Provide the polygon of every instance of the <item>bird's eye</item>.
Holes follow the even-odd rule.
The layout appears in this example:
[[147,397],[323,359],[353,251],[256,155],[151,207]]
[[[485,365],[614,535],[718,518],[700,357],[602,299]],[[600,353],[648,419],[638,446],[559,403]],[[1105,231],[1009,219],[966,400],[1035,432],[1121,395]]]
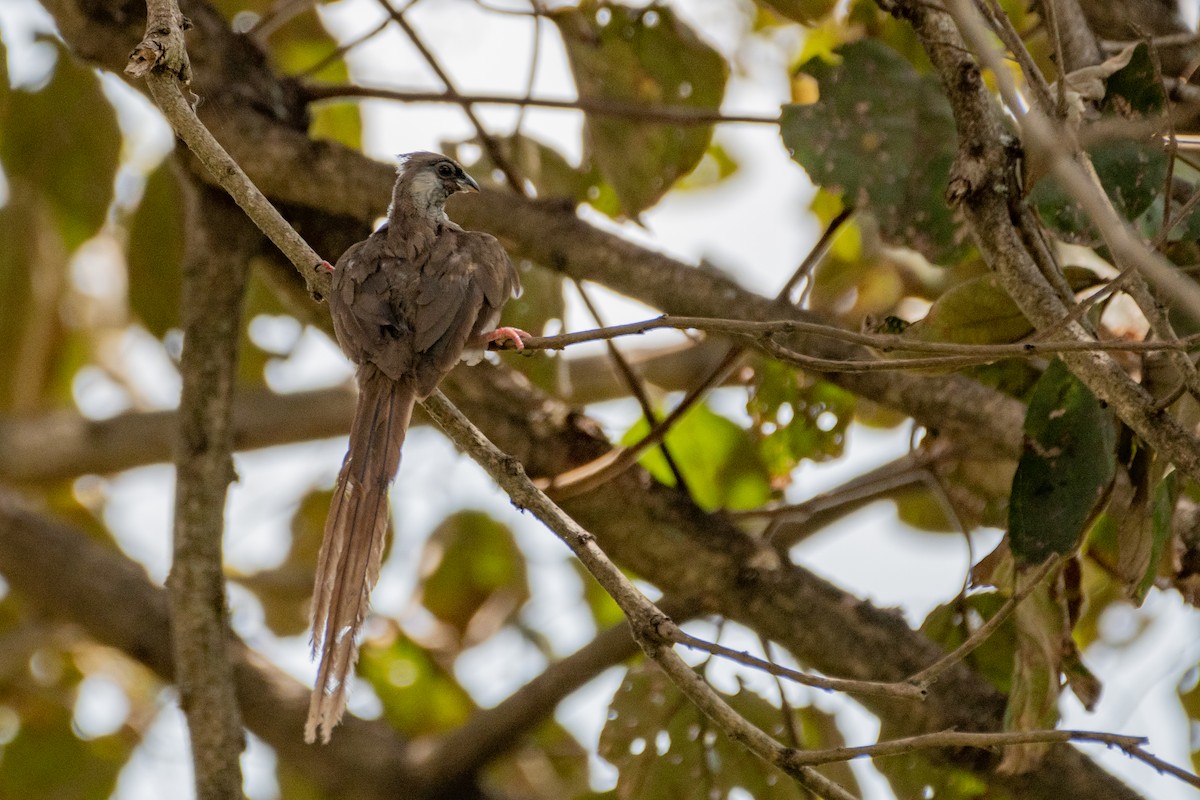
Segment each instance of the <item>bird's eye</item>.
[[437,171],[440,176],[446,178],[452,177],[454,172],[453,166],[447,163],[438,164]]

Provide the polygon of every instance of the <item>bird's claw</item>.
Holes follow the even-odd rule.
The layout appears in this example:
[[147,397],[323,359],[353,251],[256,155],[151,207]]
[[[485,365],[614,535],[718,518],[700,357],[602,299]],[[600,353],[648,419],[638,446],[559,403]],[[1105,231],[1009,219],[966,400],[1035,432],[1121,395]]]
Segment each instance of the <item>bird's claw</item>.
[[524,350],[524,343],[521,337],[528,337],[532,338],[532,335],[522,329],[504,326],[506,327],[500,327],[490,332],[483,334],[484,341],[489,343],[494,342],[501,344],[507,339],[513,342],[515,350]]
[[332,273],[334,270],[334,266],[327,261],[322,260],[313,268],[317,271],[322,271],[326,273]]

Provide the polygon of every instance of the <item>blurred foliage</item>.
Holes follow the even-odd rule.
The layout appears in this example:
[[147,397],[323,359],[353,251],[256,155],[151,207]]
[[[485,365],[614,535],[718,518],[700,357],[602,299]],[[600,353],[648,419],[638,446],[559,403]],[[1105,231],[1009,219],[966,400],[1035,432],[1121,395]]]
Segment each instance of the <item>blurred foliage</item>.
[[442,659],[437,651],[411,639],[393,623],[388,622],[385,635],[370,637],[363,642],[357,667],[358,674],[368,682],[382,703],[385,717],[396,730],[409,737],[444,733],[463,724],[476,706],[454,675],[450,658]]
[[10,89],[6,69],[7,51],[0,45],[0,159],[8,189],[8,201],[0,210],[0,281],[6,289],[0,295],[0,410],[32,411],[48,400],[57,405],[69,397],[70,377],[80,365],[82,354],[62,316],[70,295],[68,260],[75,250],[99,231],[107,216],[121,141],[115,113],[104,96],[94,71],[78,65],[59,44],[53,43],[56,61],[48,82],[36,89]]
[[774,361],[765,361],[758,367],[747,403],[759,449],[774,488],[785,488],[795,468],[805,459],[818,462],[839,457],[845,444],[846,432],[856,406],[854,396],[831,383],[811,378],[787,366]]
[[[678,465],[695,501],[703,508],[737,510],[758,507],[772,496],[769,468],[747,431],[729,419],[700,404],[688,410],[665,437],[665,443]],[[668,485],[675,485],[675,478],[659,448],[651,447],[642,456],[639,463],[658,480]],[[622,437],[622,444],[628,446],[641,439],[649,432],[649,426],[644,417]]]
[[524,559],[509,528],[482,512],[468,510],[454,513],[443,521],[427,540],[422,558],[420,603],[454,633],[458,641],[467,646],[489,638],[512,619],[530,595]]

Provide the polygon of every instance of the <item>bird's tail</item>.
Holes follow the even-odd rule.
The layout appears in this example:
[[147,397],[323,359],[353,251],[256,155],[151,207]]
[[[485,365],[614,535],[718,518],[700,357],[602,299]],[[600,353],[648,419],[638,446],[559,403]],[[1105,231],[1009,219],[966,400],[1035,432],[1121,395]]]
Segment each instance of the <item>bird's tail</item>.
[[347,682],[359,654],[356,638],[368,610],[370,590],[378,579],[388,526],[388,488],[397,471],[402,447],[416,399],[412,388],[392,380],[370,363],[360,366],[357,375],[359,393],[347,453],[336,483],[319,554],[313,597],[312,656],[320,655],[320,664],[305,730],[305,741],[313,743],[319,731],[323,742],[328,742],[333,728],[339,723],[346,705]]

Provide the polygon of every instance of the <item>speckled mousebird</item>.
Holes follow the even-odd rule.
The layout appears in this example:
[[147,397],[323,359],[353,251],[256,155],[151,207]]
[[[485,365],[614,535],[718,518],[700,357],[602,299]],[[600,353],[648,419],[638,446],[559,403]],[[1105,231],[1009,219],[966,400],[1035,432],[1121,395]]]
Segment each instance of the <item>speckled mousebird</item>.
[[318,560],[313,599],[312,653],[321,660],[305,731],[306,742],[327,741],[344,713],[349,675],[358,657],[357,636],[368,610],[370,591],[378,577],[388,524],[388,487],[398,469],[402,447],[415,403],[428,396],[459,360],[478,361],[489,341],[511,339],[520,349],[522,330],[496,326],[505,301],[520,292],[519,277],[507,253],[492,235],[463,229],[448,218],[443,205],[456,191],[478,192],[479,186],[454,160],[436,153],[416,152],[402,156],[386,223],[368,238],[349,247],[332,269],[332,289],[328,298],[337,339],[345,355],[357,365],[358,398],[347,453],[335,487]]

